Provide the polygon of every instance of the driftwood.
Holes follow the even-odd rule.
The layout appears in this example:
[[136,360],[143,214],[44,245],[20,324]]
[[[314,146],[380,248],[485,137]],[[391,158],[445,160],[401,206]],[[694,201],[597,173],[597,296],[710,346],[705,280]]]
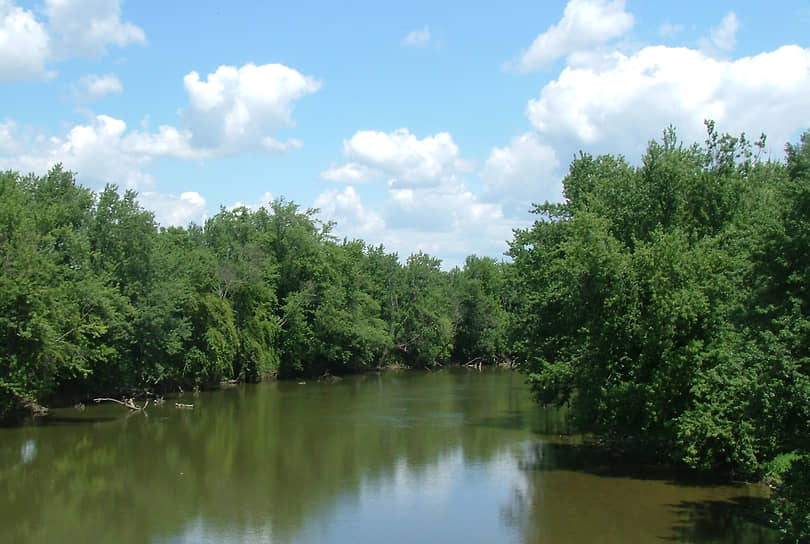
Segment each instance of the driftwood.
[[195,405],[191,404],[175,403],[176,408],[181,409],[193,409]]
[[140,407],[136,405],[133,398],[128,399],[124,399],[124,401],[112,398],[96,398],[92,400],[96,403],[105,402],[111,402],[119,404],[129,409],[134,412],[138,411],[143,411],[147,407],[149,403],[149,399]]
[[481,357],[476,357],[471,360],[467,362],[464,366],[469,368],[473,368],[479,371],[483,369],[483,358]]

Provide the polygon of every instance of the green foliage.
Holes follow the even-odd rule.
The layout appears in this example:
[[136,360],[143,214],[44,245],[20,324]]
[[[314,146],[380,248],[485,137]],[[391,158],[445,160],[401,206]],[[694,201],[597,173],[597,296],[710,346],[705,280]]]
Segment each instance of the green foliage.
[[106,320],[117,301],[103,281],[92,274],[88,252],[88,226],[91,220],[92,193],[75,185],[73,175],[56,166],[44,178],[24,177],[11,173],[0,174],[0,258],[3,264],[0,273],[0,409],[0,415],[24,402],[34,402],[53,392],[62,381],[84,376],[91,372],[93,365],[106,359],[112,348],[103,343],[111,324]]
[[[683,146],[670,127],[660,141],[651,141],[639,167],[631,167],[620,157],[579,154],[564,181],[565,202],[535,207],[540,219],[529,229],[516,231],[509,251],[515,262],[509,286],[518,293],[511,325],[514,353],[527,372],[540,402],[571,405],[571,413],[583,429],[622,437],[668,461],[730,473],[761,475],[778,467],[785,481],[778,495],[779,516],[787,534],[807,536],[808,518],[806,456],[810,434],[810,301],[810,252],[810,132],[796,145],[787,145],[785,163],[759,160],[765,137],[753,145],[743,136],[719,135],[710,121],[705,145]],[[790,470],[784,466],[798,452]]]
[[193,376],[197,386],[209,387],[216,384],[221,380],[233,376],[233,365],[238,345],[238,335],[234,324],[233,313],[227,301],[210,293],[194,294],[187,302],[184,312],[190,318],[192,330],[190,341],[190,347],[184,357],[183,376]]
[[76,184],[74,175],[58,166],[42,177],[0,173],[0,419],[23,405],[47,402],[53,395],[65,399],[108,393],[215,387],[221,380],[258,380],[264,377],[335,374],[362,370],[392,361],[421,367],[441,364],[453,357],[495,362],[505,349],[504,334],[507,317],[503,306],[503,270],[492,260],[472,258],[454,280],[439,268],[439,261],[419,252],[402,265],[396,255],[358,241],[337,241],[329,234],[333,225],[319,223],[314,213],[282,199],[262,209],[223,209],[200,226],[157,228],[153,214],[139,205],[136,194],[108,184],[98,195]]
[[253,213],[245,207],[230,211],[224,210],[206,222],[204,234],[205,246],[217,262],[211,264],[214,284],[212,288],[220,298],[229,301],[234,313],[235,324],[239,341],[234,363],[234,374],[242,379],[255,380],[277,371],[279,366],[278,339],[281,330],[276,312],[278,305],[276,290],[278,279],[278,266],[274,255],[270,250],[274,241],[273,219],[264,208]]
[[453,359],[462,362],[478,362],[497,363],[507,355],[507,328],[509,319],[504,303],[506,295],[505,274],[501,265],[491,258],[473,256],[467,257],[463,270],[454,270],[451,276],[451,289],[456,307],[454,348]]
[[806,453],[800,456],[796,456],[789,460],[789,467],[781,473],[783,483],[776,491],[772,504],[777,523],[785,536],[785,541],[800,542],[807,542],[810,538],[810,456]]
[[408,365],[423,367],[438,365],[448,361],[452,353],[453,345],[454,327],[445,276],[441,273],[439,260],[420,252],[409,256],[405,266],[392,282],[391,323],[391,334],[393,339],[392,356]]

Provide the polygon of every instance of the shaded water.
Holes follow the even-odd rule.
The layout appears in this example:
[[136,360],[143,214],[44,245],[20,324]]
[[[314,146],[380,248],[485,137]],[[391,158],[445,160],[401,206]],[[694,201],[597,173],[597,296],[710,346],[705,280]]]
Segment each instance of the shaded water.
[[[158,542],[277,542],[281,543],[360,542],[544,542],[565,543],[718,542],[775,543],[777,534],[756,524],[749,516],[764,499],[764,489],[747,485],[704,485],[680,482],[670,475],[605,465],[593,451],[568,435],[563,413],[534,406],[520,374],[454,370],[429,373],[383,373],[351,377],[335,384],[269,383],[175,398],[142,414],[127,414],[123,407],[111,405],[57,411],[37,425],[0,431],[0,542]],[[193,411],[176,410],[176,400],[196,405]]]

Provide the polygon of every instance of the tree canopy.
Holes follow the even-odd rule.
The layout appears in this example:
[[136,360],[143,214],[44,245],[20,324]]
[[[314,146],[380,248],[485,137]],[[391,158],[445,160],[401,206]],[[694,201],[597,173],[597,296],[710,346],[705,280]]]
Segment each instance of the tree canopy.
[[97,194],[77,184],[74,174],[57,166],[44,176],[0,173],[0,363],[0,419],[22,405],[46,402],[55,396],[72,398],[102,392],[156,391],[213,386],[224,380],[256,381],[267,375],[283,377],[347,373],[392,363],[421,368],[443,364],[455,356],[469,360],[483,354],[490,363],[506,355],[504,342],[493,332],[506,321],[497,300],[503,287],[497,261],[472,257],[464,268],[444,273],[439,260],[419,252],[401,263],[397,255],[356,240],[337,240],[331,233],[333,225],[319,222],[314,213],[282,198],[257,211],[245,207],[221,210],[202,225],[163,228],[156,225],[153,214],[139,205],[135,193],[109,185]]

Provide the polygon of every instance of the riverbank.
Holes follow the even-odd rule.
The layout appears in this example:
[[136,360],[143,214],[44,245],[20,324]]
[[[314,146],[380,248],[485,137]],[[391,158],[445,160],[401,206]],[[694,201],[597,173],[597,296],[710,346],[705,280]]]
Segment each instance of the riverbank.
[[[183,393],[187,390],[181,386],[166,384],[162,386],[142,387],[110,388],[93,391],[58,392],[46,398],[41,404],[31,399],[26,399],[16,410],[9,412],[5,418],[0,420],[0,427],[24,425],[34,418],[47,415],[51,408],[57,409],[91,404],[95,398],[112,398],[122,401],[129,399],[141,402],[162,398],[173,393]],[[265,372],[257,382],[249,382],[233,379],[222,380],[214,386],[205,388],[191,388],[190,391],[214,391],[244,383],[263,383],[281,381],[298,382],[302,380],[315,380],[326,383],[334,383],[346,376],[377,372],[397,372],[423,370],[430,371],[431,367],[425,368],[410,366],[401,362],[391,362],[367,369],[353,368],[342,374],[333,374],[328,371],[318,375],[310,375],[304,374],[280,379],[277,372]],[[479,361],[471,363],[450,362],[443,365],[437,365],[432,369],[451,368],[465,368],[481,371],[492,368],[516,370],[515,366],[509,361],[486,365]]]

